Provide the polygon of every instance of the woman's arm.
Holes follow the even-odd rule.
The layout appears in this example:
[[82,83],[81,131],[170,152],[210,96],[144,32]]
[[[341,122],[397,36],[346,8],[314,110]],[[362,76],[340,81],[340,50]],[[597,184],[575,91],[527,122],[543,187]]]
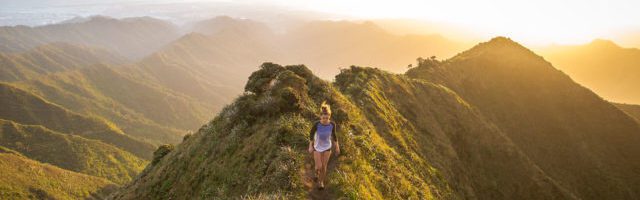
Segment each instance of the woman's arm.
[[333,122],[332,121],[333,126],[332,131],[332,138],[333,142],[335,145],[336,155],[340,154],[340,148],[337,136],[337,125]]
[[315,134],[317,130],[317,123],[313,123],[312,127],[309,134],[310,136],[309,141],[309,145],[308,149],[309,153],[313,153],[313,146]]

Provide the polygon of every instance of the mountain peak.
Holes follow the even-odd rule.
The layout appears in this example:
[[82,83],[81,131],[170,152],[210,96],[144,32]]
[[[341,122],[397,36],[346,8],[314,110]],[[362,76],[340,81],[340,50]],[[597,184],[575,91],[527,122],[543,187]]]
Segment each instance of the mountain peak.
[[620,48],[616,43],[610,40],[604,39],[594,39],[594,40],[587,45],[587,46],[597,48]]
[[488,56],[497,58],[500,57],[506,58],[510,57],[515,58],[527,58],[540,60],[544,61],[544,59],[536,54],[532,51],[507,37],[500,36],[491,39],[490,41],[480,43],[470,49],[463,52],[455,56],[452,60],[455,59],[466,58],[480,56]]
[[481,43],[476,46],[481,47],[485,47],[485,48],[489,47],[489,48],[493,47],[493,48],[497,47],[502,48],[513,48],[513,50],[520,49],[528,49],[520,44],[507,37],[502,36],[498,36],[493,38],[487,42]]

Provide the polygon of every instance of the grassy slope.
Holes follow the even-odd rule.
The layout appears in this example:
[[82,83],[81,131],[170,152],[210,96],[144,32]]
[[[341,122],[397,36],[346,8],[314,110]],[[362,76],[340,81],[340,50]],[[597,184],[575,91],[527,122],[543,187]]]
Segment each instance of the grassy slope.
[[124,134],[112,124],[107,123],[106,121],[98,118],[84,116],[70,111],[30,93],[7,84],[0,84],[0,101],[3,106],[0,109],[0,118],[27,125],[41,125],[51,130],[70,134],[79,135],[86,138],[99,140],[112,145],[116,146],[133,153],[133,154],[142,158],[150,158],[152,152],[154,147],[151,144],[137,140]]
[[[305,172],[311,161],[306,150],[309,124],[317,119],[317,105],[325,99],[333,106],[334,118],[340,128],[340,141],[344,154],[338,158],[330,176],[327,196],[368,199],[411,198],[425,199],[490,198],[556,198],[570,195],[542,173],[494,127],[450,90],[434,84],[411,80],[374,69],[353,68],[345,71],[336,78],[338,88],[315,77],[305,66],[289,66],[285,68],[266,62],[261,70],[254,73],[247,84],[248,93],[240,97],[197,133],[146,169],[140,177],[113,197],[117,199],[166,198],[186,199],[193,198],[283,196],[291,198],[306,198],[308,187]],[[414,109],[422,106],[422,101],[402,101],[406,98],[423,99],[433,106]],[[490,158],[500,162],[487,163]],[[269,86],[270,80],[276,80],[273,86]],[[395,107],[402,102],[405,107]]]
[[195,129],[210,117],[213,108],[201,102],[158,85],[147,79],[133,79],[124,72],[119,71],[120,67],[113,67],[97,63],[112,64],[124,63],[124,60],[106,51],[82,46],[63,43],[55,43],[37,47],[27,52],[16,54],[3,54],[0,58],[0,63],[8,78],[2,80],[9,81],[14,85],[38,95],[52,102],[84,115],[101,117],[112,122],[126,133],[155,144],[172,143],[179,142],[186,129]]
[[179,142],[185,129],[194,129],[209,116],[213,109],[205,104],[189,97],[144,80],[134,79],[119,71],[120,68],[114,68],[107,66],[97,65],[78,70],[44,76],[39,79],[13,83],[19,87],[44,97],[48,100],[82,114],[100,116],[112,122],[126,133],[154,144],[173,143]]
[[42,126],[26,125],[19,124],[12,121],[4,120],[0,119],[0,145],[17,151],[33,160],[54,165],[64,169],[104,178],[119,184],[122,184],[130,181],[143,169],[147,162],[127,152],[115,147],[96,140],[91,140],[83,138],[79,136],[64,134],[52,131]]
[[95,198],[100,198],[114,189],[113,183],[105,179],[69,171],[47,164],[43,164],[25,157],[16,152],[0,146],[0,177],[0,195],[4,199],[72,199]]
[[[571,198],[572,194],[559,186],[532,162],[497,128],[464,100],[454,92],[440,85],[420,80],[413,80],[401,75],[393,75],[377,69],[352,67],[336,77],[336,84],[365,114],[366,118],[374,124],[377,130],[400,155],[404,165],[418,165],[415,169],[436,169],[452,190],[452,195],[445,198],[482,199],[532,199]],[[433,166],[418,166],[426,162]]]
[[640,189],[640,160],[637,156],[640,151],[640,127],[628,116],[589,90],[573,82],[568,76],[557,70],[549,63],[529,50],[506,38],[496,38],[464,52],[436,67],[419,67],[408,72],[409,76],[419,78],[441,84],[453,90],[494,123],[537,165],[560,185],[583,199],[601,199],[605,198],[624,199],[633,199],[638,197]]

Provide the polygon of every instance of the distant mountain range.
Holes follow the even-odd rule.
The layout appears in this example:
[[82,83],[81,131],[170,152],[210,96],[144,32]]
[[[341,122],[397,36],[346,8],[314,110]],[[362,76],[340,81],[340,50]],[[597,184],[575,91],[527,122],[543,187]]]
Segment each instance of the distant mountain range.
[[148,17],[116,19],[104,16],[94,16],[89,19],[83,20],[71,21],[64,23],[33,27],[23,26],[0,27],[0,51],[9,52],[16,52],[25,51],[37,46],[53,42],[61,42],[91,46],[104,48],[129,58],[140,58],[156,50],[179,36],[179,29],[170,23],[160,20]]
[[608,100],[616,102],[627,103],[640,104],[640,91],[637,86],[640,86],[640,49],[636,48],[624,48],[619,46],[611,41],[598,39],[586,45],[566,46],[558,46],[541,49],[540,52],[543,56],[560,69],[564,71],[579,83],[584,85],[603,97]]
[[[584,47],[565,47],[542,51],[543,55],[568,74],[570,78],[531,51],[506,38],[496,38],[459,54],[467,46],[438,35],[398,35],[390,33],[373,22],[310,21],[282,33],[254,20],[218,17],[181,27],[150,17],[117,19],[100,16],[35,27],[20,26],[0,27],[0,169],[8,173],[0,181],[0,195],[13,199],[36,198],[102,198],[120,186],[125,187],[111,197],[118,198],[190,198],[287,196],[304,198],[310,195],[348,196],[356,198],[463,198],[467,199],[562,198],[596,199],[601,198],[632,199],[638,197],[638,160],[632,157],[638,153],[638,114],[636,105],[610,103],[606,101],[634,103],[635,49],[624,49],[613,45],[591,44],[595,50],[582,53]],[[344,135],[345,155],[331,166],[343,174],[331,174],[333,181],[324,193],[313,192],[305,175],[310,166],[303,151],[309,123],[316,118],[317,105],[325,99],[337,108],[334,117]],[[18,167],[47,171],[35,175]],[[596,94],[574,82],[571,78],[593,90]],[[295,64],[284,67],[273,63]],[[602,70],[605,63],[613,70]],[[60,175],[71,178],[58,181]]]
[[34,78],[39,75],[54,73],[83,68],[93,64],[101,63],[110,64],[123,64],[127,62],[126,59],[119,56],[108,51],[101,49],[83,46],[73,45],[65,43],[48,43],[50,44],[41,45],[27,51],[18,53],[0,53],[0,61],[3,67],[0,70],[0,81],[13,81],[24,80]]

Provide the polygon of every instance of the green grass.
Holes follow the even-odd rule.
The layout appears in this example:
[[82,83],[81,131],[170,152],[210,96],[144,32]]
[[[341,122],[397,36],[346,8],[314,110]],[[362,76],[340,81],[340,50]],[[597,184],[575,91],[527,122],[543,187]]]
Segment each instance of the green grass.
[[91,140],[80,137],[56,132],[48,129],[42,126],[30,125],[24,125],[9,121],[0,119],[0,145],[17,151],[29,158],[44,163],[48,163],[64,169],[104,178],[119,184],[123,184],[129,182],[143,169],[147,162],[130,153],[115,147],[96,140]]
[[141,158],[149,159],[153,150],[153,145],[139,140],[125,134],[117,127],[103,119],[96,117],[82,115],[68,110],[50,102],[36,95],[12,86],[8,84],[0,83],[0,102],[3,106],[0,110],[0,118],[27,125],[41,125],[51,130],[63,133],[82,136],[86,138],[99,140],[103,142],[126,150]]
[[607,198],[634,199],[640,178],[634,170],[640,165],[634,157],[640,150],[636,144],[640,142],[639,127],[632,119],[613,106],[574,82],[531,51],[508,39],[500,37],[479,45],[448,60],[414,68],[404,75],[388,73],[378,69],[354,66],[342,70],[333,83],[319,79],[304,65],[286,66],[266,62],[248,78],[244,94],[222,110],[216,117],[172,150],[158,152],[159,158],[143,172],[138,179],[115,194],[114,199],[209,199],[268,198],[278,195],[290,199],[308,199],[315,193],[305,185],[305,171],[312,165],[310,155],[306,153],[309,125],[318,119],[319,105],[324,100],[333,107],[332,119],[337,123],[342,154],[333,158],[325,196],[336,199],[601,199]]
[[4,199],[72,199],[95,198],[104,198],[111,191],[115,190],[115,185],[111,182],[105,179],[65,170],[48,164],[43,164],[25,157],[17,153],[8,153],[10,151],[0,145],[0,177],[0,196]]

